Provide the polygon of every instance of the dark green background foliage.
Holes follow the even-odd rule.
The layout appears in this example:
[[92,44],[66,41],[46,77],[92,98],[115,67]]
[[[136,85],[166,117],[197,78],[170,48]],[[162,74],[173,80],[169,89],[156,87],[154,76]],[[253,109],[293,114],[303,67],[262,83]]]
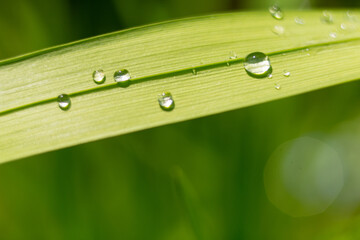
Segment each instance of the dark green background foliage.
[[[359,208],[348,215],[324,213],[309,217],[293,218],[277,209],[267,198],[263,181],[264,167],[272,152],[282,143],[297,137],[310,135],[326,142],[335,127],[358,116],[360,83],[355,82],[349,84],[222,114],[157,128],[82,145],[0,165],[0,239],[8,240],[29,239],[160,239],[168,240],[201,239],[327,239],[359,239]],[[235,10],[266,9],[270,3],[259,0],[244,1],[236,0],[101,0],[13,0],[0,2],[0,58],[6,58],[63,43],[131,27],[170,19]],[[359,0],[333,1],[318,0],[314,1],[283,1],[284,8],[300,9],[311,8],[360,7]]]

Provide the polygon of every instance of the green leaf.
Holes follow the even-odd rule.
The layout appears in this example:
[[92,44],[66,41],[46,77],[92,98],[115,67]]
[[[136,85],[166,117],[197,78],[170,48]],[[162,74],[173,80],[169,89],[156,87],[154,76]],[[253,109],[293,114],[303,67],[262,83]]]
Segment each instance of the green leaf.
[[[33,53],[4,61],[0,63],[0,163],[32,155],[131,132],[223,112],[290,96],[358,79],[360,75],[360,63],[357,59],[360,53],[360,25],[355,17],[349,17],[345,11],[333,11],[334,24],[327,24],[320,21],[321,11],[294,12],[285,12],[285,20],[275,20],[266,12],[243,12],[193,18],[173,21],[136,28],[93,38]],[[242,61],[247,54],[259,51],[269,54],[273,70],[273,78],[255,79],[245,73]],[[175,110],[168,112],[162,111],[157,102],[157,95],[165,91],[172,92],[176,105]],[[132,84],[126,88],[118,87],[112,78],[114,71],[126,68],[132,74]],[[72,98],[72,107],[67,111],[60,110],[57,103],[57,95],[67,93]],[[93,70],[103,69],[108,77],[103,85],[96,85],[92,79]],[[281,25],[285,30],[283,35],[274,34],[273,29],[275,25]],[[300,17],[306,22],[302,26],[294,22],[295,17]],[[229,60],[230,51],[235,52],[240,58]],[[291,77],[283,77],[283,71],[290,71]],[[282,85],[280,90],[275,89],[275,84]],[[336,33],[336,38],[330,37],[331,33]],[[198,74],[192,73],[195,68]]]

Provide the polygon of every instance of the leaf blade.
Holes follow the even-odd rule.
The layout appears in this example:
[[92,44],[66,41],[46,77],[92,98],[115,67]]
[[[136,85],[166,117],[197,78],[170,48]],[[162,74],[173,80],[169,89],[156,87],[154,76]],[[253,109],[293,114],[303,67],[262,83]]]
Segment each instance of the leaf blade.
[[[266,14],[254,12],[218,15],[214,17],[203,17],[165,23],[113,34],[67,46],[41,53],[33,57],[6,62],[0,68],[1,97],[0,120],[0,163],[6,161],[116,135],[218,113],[277,99],[341,83],[358,79],[360,75],[360,63],[352,62],[350,57],[360,53],[360,35],[358,31],[340,34],[338,40],[331,39],[327,34],[337,26],[323,25],[319,20],[320,12],[289,12],[287,21],[276,21]],[[248,76],[242,67],[241,59],[232,61],[231,67],[225,65],[230,51],[234,51],[243,57],[253,51],[261,51],[272,54],[271,59],[274,71],[272,79],[254,79]],[[112,72],[125,67],[124,61],[128,64],[128,68],[136,77],[133,84],[128,88],[118,88],[112,81]],[[162,112],[157,104],[157,95],[163,91],[171,91],[177,105],[173,112]],[[66,112],[59,110],[55,101],[56,95],[66,92],[72,96],[72,108]],[[20,78],[3,88],[8,78],[18,71],[29,74],[36,72],[35,77],[30,77],[27,89],[21,88],[24,83]],[[133,51],[119,60],[114,52],[119,45],[119,37],[128,39],[127,47],[133,43]],[[105,85],[96,86],[91,79],[92,70],[106,69],[107,81]],[[292,28],[287,36],[277,36],[271,32],[273,24],[283,24],[285,29]],[[298,27],[291,19],[301,13],[308,25]],[[283,77],[281,72],[286,69],[292,73],[290,78]],[[191,71],[192,67],[201,67],[197,75],[193,75]],[[282,86],[282,90],[275,90],[274,85],[278,81]],[[237,25],[242,19],[249,24],[245,27]],[[310,57],[303,50],[311,45]],[[40,71],[45,63],[49,64],[49,70]],[[335,12],[335,17],[340,18],[343,12]],[[140,52],[146,48],[152,48],[144,54]],[[115,52],[120,52],[126,48],[122,47]],[[51,61],[62,63],[61,67]],[[192,31],[201,28],[195,35]],[[19,99],[22,93],[27,96]]]

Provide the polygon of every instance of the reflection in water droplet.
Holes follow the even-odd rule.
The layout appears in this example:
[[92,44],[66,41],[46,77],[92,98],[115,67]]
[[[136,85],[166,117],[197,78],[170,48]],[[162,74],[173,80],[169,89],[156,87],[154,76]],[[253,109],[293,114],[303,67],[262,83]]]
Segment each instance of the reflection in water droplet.
[[277,25],[273,27],[272,32],[279,36],[284,34],[285,30],[285,29],[284,27],[280,25]]
[[60,95],[59,95],[57,99],[59,108],[65,111],[69,109],[70,109],[71,105],[71,101],[70,97],[66,94],[62,94]]
[[294,20],[296,24],[302,25],[306,24],[305,23],[304,19],[300,18],[301,17],[296,17]]
[[291,73],[290,72],[285,70],[283,73],[284,76],[286,77],[290,77]]
[[106,76],[103,70],[96,70],[95,72],[94,70],[92,77],[93,77],[93,81],[98,84],[101,84],[105,82],[106,78]]
[[327,209],[333,202],[339,194],[342,189],[344,179],[342,161],[334,150],[330,146],[319,140],[309,137],[301,137],[280,145],[273,153],[266,164],[264,171],[264,183],[267,196],[272,204],[285,213],[291,216],[296,217],[310,216],[321,213]]
[[284,18],[283,13],[279,6],[275,5],[273,5],[269,7],[269,11],[272,17],[278,20],[282,20]]
[[337,38],[337,33],[333,32],[332,32],[328,34],[330,35],[329,36],[332,38]]
[[327,11],[324,11],[320,19],[322,20],[320,21],[327,24],[331,24],[335,22],[334,21],[332,14]]
[[275,86],[274,86],[276,90],[280,90],[281,89],[281,85],[279,84],[275,84]]
[[175,103],[172,96],[170,92],[164,92],[158,96],[158,98],[159,106],[160,106],[162,110],[166,111],[170,111],[174,109],[175,105]]
[[124,69],[123,69],[116,71],[114,74],[114,81],[121,85],[122,86],[128,86],[130,83],[131,76],[128,70]]
[[270,62],[268,56],[261,52],[255,52],[253,53],[252,53],[247,56],[246,57],[244,61],[244,67],[248,74],[253,77],[257,77],[260,78],[265,77],[269,74],[270,74],[272,70]]

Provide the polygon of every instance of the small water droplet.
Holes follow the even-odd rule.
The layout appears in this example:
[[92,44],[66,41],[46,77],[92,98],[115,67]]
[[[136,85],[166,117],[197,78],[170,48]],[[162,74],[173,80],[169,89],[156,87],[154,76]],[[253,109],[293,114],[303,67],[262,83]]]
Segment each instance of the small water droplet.
[[308,48],[304,49],[302,51],[306,56],[310,56],[310,49]]
[[114,81],[121,85],[122,86],[128,86],[130,83],[131,76],[128,70],[124,69],[123,69],[116,71],[114,74]]
[[340,26],[341,30],[348,31],[353,31],[357,29],[357,28],[356,24],[351,22],[352,23],[342,23]]
[[160,106],[162,110],[166,111],[170,111],[174,109],[175,105],[175,103],[172,96],[170,92],[163,92],[162,94],[158,95],[158,100],[159,106]]
[[337,38],[337,33],[333,32],[332,32],[328,34],[330,35],[329,36],[332,38]]
[[70,97],[66,94],[63,94],[59,95],[57,99],[58,103],[60,109],[65,111],[69,109],[70,109],[71,105],[71,101]]
[[290,72],[285,70],[283,73],[283,76],[288,77],[290,77],[291,73]]
[[358,22],[358,18],[352,11],[348,10],[346,13],[346,18],[348,21],[357,22]]
[[270,80],[271,78],[272,80],[273,76],[272,74],[268,74],[267,78],[268,77]]
[[277,5],[273,5],[269,7],[269,11],[272,17],[278,20],[282,20],[284,18],[283,13],[279,6]]
[[320,18],[323,23],[330,24],[334,23],[334,20],[332,14],[327,11],[324,11],[322,14],[321,18]]
[[283,26],[279,25],[275,25],[272,30],[272,32],[280,36],[281,35],[283,35],[285,31],[285,28]]
[[94,70],[92,77],[93,77],[93,81],[98,84],[101,84],[105,82],[106,78],[106,76],[103,70],[96,70],[95,72]]
[[228,60],[226,63],[227,66],[230,66],[230,62]]
[[300,18],[301,17],[296,17],[294,20],[296,24],[302,25],[306,24],[305,23],[304,19]]
[[197,71],[194,67],[192,70],[193,75],[197,75]]
[[231,51],[230,54],[229,59],[234,59],[238,58],[237,54],[233,51]]
[[277,83],[276,85],[275,83],[275,88],[276,90],[280,90],[281,89],[281,85]]
[[270,74],[272,70],[270,61],[268,56],[261,52],[255,52],[246,56],[246,57],[244,61],[244,67],[248,74],[253,77],[256,77],[260,78],[265,77],[269,74]]

